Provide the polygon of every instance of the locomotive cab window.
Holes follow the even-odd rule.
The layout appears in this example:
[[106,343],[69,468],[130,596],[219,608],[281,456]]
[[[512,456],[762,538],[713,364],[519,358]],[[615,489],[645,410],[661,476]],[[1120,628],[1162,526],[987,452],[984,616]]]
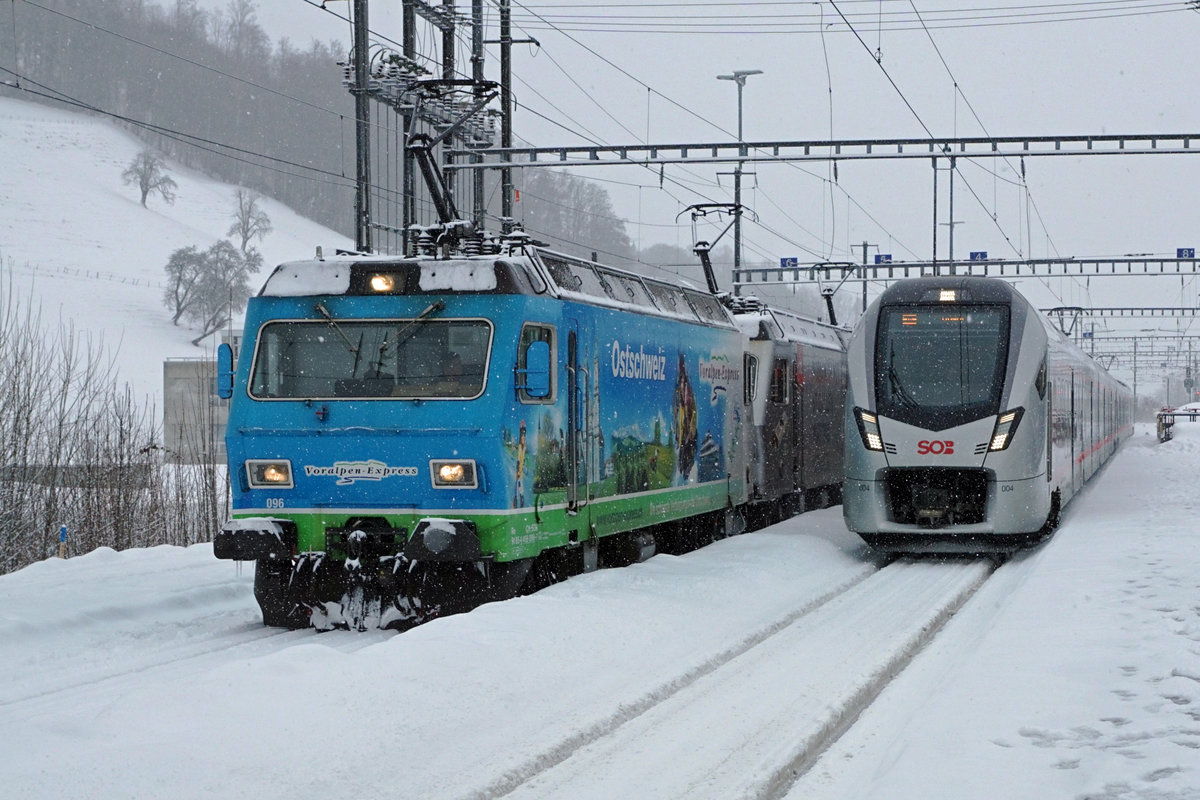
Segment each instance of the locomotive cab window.
[[758,366],[758,358],[746,352],[743,359],[743,389],[744,395],[743,399],[745,405],[751,405],[757,394]]
[[770,402],[777,404],[786,404],[789,400],[789,382],[790,364],[786,359],[775,359],[772,368],[771,381],[768,398]]
[[[554,327],[537,324],[525,324],[522,329],[518,346],[516,365],[517,385],[518,395],[522,403],[554,403],[556,385]],[[543,378],[530,372],[540,370],[538,350],[534,345],[540,343],[549,354],[547,361],[548,374]]]
[[353,398],[470,399],[483,394],[492,338],[492,323],[481,319],[453,319],[335,320],[323,321],[296,320],[267,323],[260,331],[251,374],[250,395],[258,399],[346,399]]
[[877,332],[874,376],[877,411],[887,417],[931,430],[941,430],[998,413],[1003,380],[1007,363],[1009,332],[1009,308],[1001,305],[968,305],[941,303],[935,306],[914,305],[882,307]]

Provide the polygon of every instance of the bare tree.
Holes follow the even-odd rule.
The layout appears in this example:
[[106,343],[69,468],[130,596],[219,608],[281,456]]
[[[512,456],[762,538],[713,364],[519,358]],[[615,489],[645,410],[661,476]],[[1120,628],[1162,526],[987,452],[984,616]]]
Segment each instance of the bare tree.
[[226,499],[223,471],[213,465],[199,482],[183,468],[168,469],[163,461],[157,417],[153,404],[136,401],[128,387],[117,382],[114,358],[106,354],[102,342],[66,324],[46,325],[31,298],[16,299],[10,273],[0,273],[0,373],[8,377],[0,386],[0,404],[9,411],[0,417],[0,575],[59,553],[59,526],[68,527],[67,553],[78,554],[103,546],[121,548],[167,543],[188,545],[208,538]]
[[259,58],[267,58],[270,54],[270,41],[266,34],[258,23],[255,3],[251,0],[230,0],[223,17],[219,17],[218,25],[219,33],[218,40],[234,58],[244,61]]
[[164,299],[172,315],[173,324],[178,325],[179,320],[195,301],[197,295],[202,274],[203,260],[194,245],[176,250],[172,253],[165,268],[168,280],[164,293]]
[[273,229],[269,216],[258,205],[260,197],[247,189],[239,188],[236,192],[235,199],[237,206],[233,215],[234,221],[226,235],[232,237],[240,238],[241,242],[240,249],[243,254],[247,254],[250,241],[256,238],[261,241]]
[[123,181],[127,184],[136,184],[141,192],[141,205],[146,208],[148,195],[157,191],[168,204],[173,204],[175,199],[176,182],[164,173],[165,162],[155,153],[147,149],[139,152],[122,174]]
[[249,276],[261,269],[262,255],[252,248],[243,254],[227,240],[220,240],[201,253],[194,245],[173,251],[165,268],[169,283],[164,293],[164,298],[176,322],[181,318],[186,318],[200,327],[200,333],[192,342],[198,346],[203,339],[218,330],[229,321],[233,312],[242,309],[250,293]]
[[[193,295],[182,315],[198,325],[201,331],[192,343],[198,346],[203,339],[218,330],[230,320],[233,312],[242,309],[250,293],[249,276],[260,271],[263,256],[253,249],[244,255],[226,240],[220,240],[202,253],[197,253],[191,247],[194,264],[187,268],[195,270],[198,275]],[[184,251],[176,251],[173,258]]]

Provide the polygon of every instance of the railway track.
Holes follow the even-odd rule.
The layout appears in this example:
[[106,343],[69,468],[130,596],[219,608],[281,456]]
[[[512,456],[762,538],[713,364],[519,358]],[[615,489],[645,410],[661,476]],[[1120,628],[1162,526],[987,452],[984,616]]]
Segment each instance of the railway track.
[[643,798],[704,797],[778,798],[856,718],[994,572],[997,566],[989,560],[941,562],[899,560],[834,589],[764,627],[737,646],[681,674],[678,680],[649,693],[635,705],[624,705],[604,722],[582,731],[549,750],[533,754],[487,786],[476,787],[463,796],[473,798],[601,798],[626,795],[633,788]]

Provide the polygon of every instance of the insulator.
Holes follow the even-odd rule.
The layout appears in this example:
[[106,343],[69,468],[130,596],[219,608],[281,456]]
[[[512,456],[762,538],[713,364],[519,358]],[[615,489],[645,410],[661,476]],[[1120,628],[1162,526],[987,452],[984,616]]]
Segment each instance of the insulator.
[[481,241],[481,255],[499,255],[501,252],[501,242],[495,235],[490,232],[485,232]]
[[434,255],[436,252],[437,241],[429,229],[423,229],[421,234],[418,239],[418,249],[422,255]]
[[419,225],[411,225],[408,230],[408,252],[410,257],[423,254],[428,254],[433,251],[435,244],[434,239],[429,229]]

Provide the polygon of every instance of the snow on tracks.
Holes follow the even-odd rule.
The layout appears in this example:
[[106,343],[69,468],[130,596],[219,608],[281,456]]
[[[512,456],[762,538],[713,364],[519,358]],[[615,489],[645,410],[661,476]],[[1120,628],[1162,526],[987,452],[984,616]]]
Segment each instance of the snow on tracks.
[[579,749],[575,754],[515,788],[511,798],[636,796],[644,798],[705,797],[770,797],[782,795],[795,775],[807,767],[857,716],[994,570],[988,561],[935,563],[900,561],[793,620],[713,669],[708,669],[665,699]]
[[[151,673],[190,674],[234,658],[261,656],[313,638],[313,631],[290,632],[262,626],[252,594],[253,564],[239,572],[212,557],[211,544],[185,548],[165,546],[116,552],[105,547],[77,558],[39,562],[0,580],[0,651],[10,671],[0,686],[0,711],[9,718],[69,704],[120,686],[130,686],[151,680]],[[345,638],[344,645],[362,648],[392,634],[380,632],[378,636]]]

